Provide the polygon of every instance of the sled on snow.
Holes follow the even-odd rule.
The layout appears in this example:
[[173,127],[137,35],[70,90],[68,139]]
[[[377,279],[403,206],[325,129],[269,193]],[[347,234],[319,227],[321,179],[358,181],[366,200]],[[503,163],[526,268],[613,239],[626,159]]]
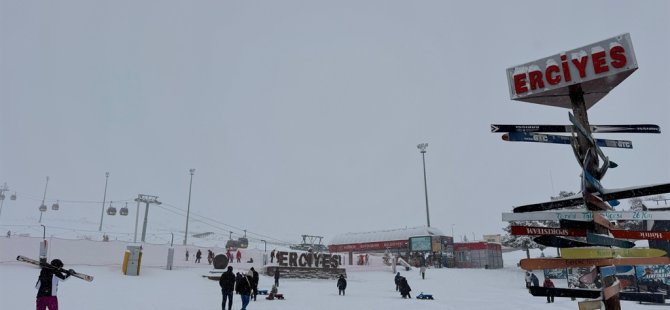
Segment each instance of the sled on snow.
[[416,296],[416,299],[428,300],[432,300],[434,299],[432,294],[425,294],[423,292]]

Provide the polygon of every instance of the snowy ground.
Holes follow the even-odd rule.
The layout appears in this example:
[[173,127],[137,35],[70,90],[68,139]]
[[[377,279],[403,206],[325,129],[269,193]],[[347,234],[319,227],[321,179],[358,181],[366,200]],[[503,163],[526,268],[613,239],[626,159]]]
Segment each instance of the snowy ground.
[[[523,271],[515,267],[518,260],[524,257],[525,252],[515,251],[504,254],[505,268],[496,270],[468,269],[429,269],[425,280],[421,280],[417,270],[400,272],[407,277],[412,289],[413,296],[421,292],[430,292],[436,297],[433,301],[411,299],[403,300],[395,290],[392,271],[379,266],[373,266],[374,272],[355,267],[348,271],[348,286],[346,297],[338,296],[334,280],[304,280],[282,279],[280,283],[280,292],[285,294],[288,299],[269,301],[261,298],[249,305],[248,309],[439,309],[577,309],[577,302],[564,298],[557,298],[555,304],[546,304],[545,299],[529,295],[524,288]],[[92,283],[72,278],[61,284],[58,294],[61,309],[75,310],[84,309],[114,310],[123,309],[153,309],[170,310],[201,309],[220,309],[221,295],[217,282],[201,277],[212,269],[209,265],[180,261],[176,268],[170,271],[161,266],[161,257],[147,253],[147,261],[138,277],[124,276],[121,271],[119,249],[111,244],[99,242],[95,250],[90,250],[90,241],[82,240],[61,245],[60,254],[68,265],[68,254],[75,253],[83,257],[80,264],[67,266],[96,277]],[[17,238],[0,238],[0,273],[3,279],[0,283],[0,309],[29,309],[34,307],[36,291],[34,287],[39,270],[27,264],[16,262],[12,257],[21,253],[34,258],[39,238]],[[622,309],[650,309],[659,307],[652,305],[640,305],[634,302],[622,301]],[[84,260],[101,261],[112,256],[119,264],[84,264]],[[260,288],[269,288],[272,283],[271,277],[261,276]],[[253,265],[259,268],[260,264],[243,264],[233,264],[235,270],[245,270]],[[239,296],[235,296],[233,309],[241,307]],[[565,282],[556,281],[558,286],[565,286]],[[533,252],[532,256],[538,256],[540,252]],[[50,253],[58,253],[53,247]]]

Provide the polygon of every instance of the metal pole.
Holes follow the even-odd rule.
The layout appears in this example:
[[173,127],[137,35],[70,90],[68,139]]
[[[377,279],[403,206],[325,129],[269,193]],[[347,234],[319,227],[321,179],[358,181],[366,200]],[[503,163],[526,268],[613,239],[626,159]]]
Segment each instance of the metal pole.
[[267,252],[266,245],[266,240],[262,240],[260,241],[264,242],[264,252]]
[[108,182],[109,172],[106,172],[105,175],[106,179],[102,205],[101,216],[99,228],[99,231],[103,230],[102,229],[103,219],[105,202],[106,198],[106,193]]
[[142,236],[141,241],[144,242],[145,242],[146,231],[148,219],[149,201],[146,201],[145,215],[143,225]]
[[423,143],[418,145],[418,149],[419,148],[422,155],[423,166],[424,186],[425,195],[426,209],[427,223],[427,227],[431,227],[430,226],[429,207],[427,189],[427,181],[425,163],[425,157],[426,149],[428,145],[427,143]]
[[[42,205],[46,206],[45,203],[45,199],[48,185],[49,177],[50,176],[46,176],[46,181],[44,193],[42,202],[41,207]],[[41,223],[42,217],[42,216],[45,211],[40,211],[40,217],[38,223]]]
[[189,191],[188,202],[187,211],[186,224],[184,240],[183,245],[187,245],[188,228],[190,211],[191,193],[192,185],[192,181],[195,169],[189,169],[191,177],[190,178]]
[[134,242],[137,242],[137,234],[138,224],[139,212],[140,202],[139,198],[136,199],[137,203],[136,218],[134,234]]

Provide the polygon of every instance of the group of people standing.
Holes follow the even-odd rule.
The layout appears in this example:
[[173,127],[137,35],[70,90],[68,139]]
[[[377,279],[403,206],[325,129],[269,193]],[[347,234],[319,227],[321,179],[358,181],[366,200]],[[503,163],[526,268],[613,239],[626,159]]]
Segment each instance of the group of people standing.
[[[207,260],[210,265],[212,264],[215,256],[213,251],[208,249]],[[195,255],[195,259],[194,263],[200,263],[202,256],[202,252],[199,248]],[[240,250],[238,249],[235,255],[237,257],[235,257],[238,263],[240,263],[241,262],[242,254]],[[229,249],[226,253],[229,262],[233,263],[233,255]],[[185,260],[188,261],[190,256],[190,254],[188,248],[185,252]],[[253,260],[249,261],[253,263]]]
[[255,270],[253,267],[244,275],[240,273],[234,274],[232,266],[228,266],[227,271],[223,273],[219,281],[223,297],[222,306],[222,310],[226,310],[226,302],[228,305],[228,309],[232,310],[233,292],[234,292],[240,295],[242,306],[241,310],[245,310],[251,299],[255,301],[258,293],[259,274]]
[[[539,280],[535,274],[531,272],[526,271],[525,278],[525,280],[526,288],[530,288],[532,286],[538,287],[539,285]],[[554,288],[555,286],[553,282],[550,278],[545,276],[545,279],[543,283],[543,287],[548,288]],[[552,290],[547,290],[547,303],[552,303],[554,302],[554,298],[555,296]]]

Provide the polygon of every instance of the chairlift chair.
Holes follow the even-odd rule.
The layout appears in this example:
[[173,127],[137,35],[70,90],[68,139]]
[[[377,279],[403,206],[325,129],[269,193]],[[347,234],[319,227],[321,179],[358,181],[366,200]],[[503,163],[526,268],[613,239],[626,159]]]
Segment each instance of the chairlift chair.
[[15,192],[14,195],[13,193],[10,197],[10,200],[16,200],[17,196]]
[[127,216],[128,214],[128,208],[126,207],[122,207],[121,209],[120,207],[119,214],[122,216]]
[[58,202],[53,204],[52,205],[52,210],[59,210],[59,206]]
[[39,211],[43,212],[47,211],[47,206],[45,204],[41,204],[39,208]]

